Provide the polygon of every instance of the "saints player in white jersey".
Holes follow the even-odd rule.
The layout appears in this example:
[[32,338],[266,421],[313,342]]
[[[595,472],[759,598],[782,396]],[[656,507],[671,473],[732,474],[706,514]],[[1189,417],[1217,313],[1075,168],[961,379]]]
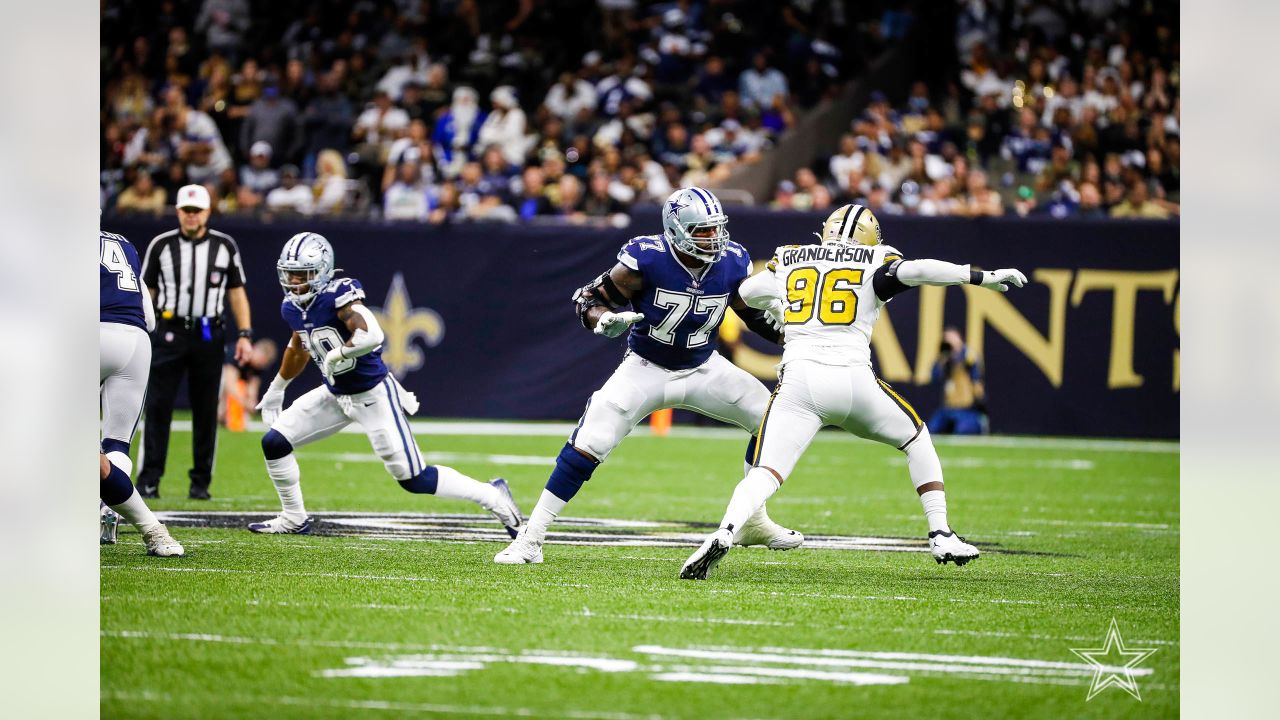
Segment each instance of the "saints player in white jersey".
[[906,454],[909,473],[926,513],[930,549],[937,562],[962,565],[978,557],[980,551],[953,532],[947,520],[942,468],[926,427],[912,407],[872,372],[870,338],[882,306],[895,295],[913,286],[974,284],[1002,292],[1025,285],[1026,277],[1015,268],[983,272],[939,260],[904,260],[898,251],[882,243],[882,231],[872,211],[860,205],[845,205],[831,214],[824,223],[818,245],[780,246],[765,270],[742,283],[739,292],[748,305],[760,308],[777,307],[780,298],[785,342],[778,383],[760,427],[753,466],[735,490],[720,526],[683,565],[681,578],[703,580],[730,548],[734,531],[782,485],[817,432],[825,425],[837,426],[859,436],[891,445]]

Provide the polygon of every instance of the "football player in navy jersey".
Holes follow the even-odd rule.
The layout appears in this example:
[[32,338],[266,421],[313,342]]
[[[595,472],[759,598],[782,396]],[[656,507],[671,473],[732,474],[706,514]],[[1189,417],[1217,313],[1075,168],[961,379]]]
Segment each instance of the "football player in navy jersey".
[[[297,233],[285,245],[276,266],[284,295],[281,313],[294,332],[283,354],[280,370],[257,407],[270,429],[261,441],[267,468],[282,503],[282,514],[268,521],[249,524],[250,531],[261,533],[309,534],[315,523],[306,513],[300,486],[300,470],[293,452],[294,448],[332,435],[354,421],[367,433],[373,449],[406,491],[472,501],[494,514],[514,538],[523,520],[504,479],[481,483],[448,467],[424,464],[406,416],[417,411],[417,399],[401,387],[381,359],[382,331],[374,314],[363,305],[364,291],[355,278],[335,279],[334,253],[328,240],[314,232]],[[309,358],[322,370],[323,384],[297,398],[286,410],[282,410],[286,386],[305,369]]]
[[[771,395],[762,383],[715,351],[719,326],[731,306],[751,330],[777,343],[782,340],[767,311],[747,307],[736,290],[751,273],[751,260],[743,247],[729,239],[727,218],[717,198],[705,189],[690,187],[675,191],[662,206],[663,234],[633,238],[623,246],[613,267],[573,295],[583,326],[611,339],[629,331],[627,354],[611,378],[589,400],[581,420],[557,458],[556,465],[535,508],[518,537],[494,559],[499,564],[542,563],[542,545],[548,527],[606,457],[640,421],[655,410],[675,407],[687,409],[739,426],[753,435],[747,449],[748,467],[753,457],[756,435]],[[802,544],[803,536],[771,521],[763,506],[736,532],[735,543],[789,550]]]
[[[129,456],[130,446],[142,408],[150,371],[151,347],[149,332],[156,324],[150,296],[141,276],[141,264],[135,247],[123,236],[100,231],[100,397],[102,424],[100,455],[100,499],[110,509],[135,525],[142,534],[148,555],[167,557],[183,556],[184,551],[149,509],[131,482],[132,463]],[[114,543],[114,517],[104,512],[104,543]]]

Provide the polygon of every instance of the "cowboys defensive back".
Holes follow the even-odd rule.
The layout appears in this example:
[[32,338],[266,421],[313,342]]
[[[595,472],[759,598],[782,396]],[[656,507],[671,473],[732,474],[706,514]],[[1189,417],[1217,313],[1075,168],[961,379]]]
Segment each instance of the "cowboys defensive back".
[[780,246],[765,270],[742,284],[739,293],[748,304],[781,310],[786,343],[777,386],[763,420],[753,466],[735,490],[720,526],[683,565],[681,578],[703,579],[732,546],[734,531],[783,484],[818,431],[827,424],[894,447],[906,454],[908,472],[927,516],[929,545],[936,562],[962,565],[978,557],[979,550],[951,530],[947,518],[942,469],[928,431],[914,409],[872,371],[869,341],[883,304],[912,286],[971,284],[1002,292],[1025,285],[1026,279],[1016,268],[983,272],[939,260],[903,260],[900,252],[882,243],[882,231],[873,213],[861,205],[845,205],[829,215],[819,236],[821,244]]
[[[728,308],[732,307],[753,331],[776,342],[780,333],[767,322],[765,312],[750,308],[738,297],[738,286],[749,276],[751,265],[747,252],[728,237],[727,218],[717,198],[707,190],[691,186],[674,192],[662,207],[664,234],[633,238],[622,247],[615,266],[578,291],[574,297],[583,326],[611,339],[630,329],[627,353],[615,373],[589,400],[583,415],[562,451],[538,503],[520,536],[494,558],[500,564],[541,563],[546,529],[597,468],[638,422],[657,409],[679,407],[734,424],[754,434],[764,413],[769,391],[755,378],[715,351],[718,329]],[[801,545],[803,536],[770,521],[762,504],[734,535],[734,543],[790,549]],[[755,442],[753,436],[746,455],[752,456]],[[637,312],[621,311],[629,303]]]
[[[151,343],[148,333],[156,324],[150,296],[142,279],[139,257],[135,247],[123,236],[100,231],[100,401],[102,424],[100,454],[100,497],[102,502],[137,527],[142,534],[149,555],[167,557],[182,556],[184,551],[149,509],[131,482],[132,463],[129,456],[130,446],[142,408],[150,371]],[[115,539],[108,533],[103,540],[109,543]]]
[[[333,435],[352,422],[359,423],[388,471],[406,491],[472,501],[494,514],[513,538],[522,524],[521,516],[504,479],[484,484],[445,466],[425,465],[406,417],[418,410],[415,396],[403,389],[381,360],[382,331],[374,314],[363,305],[364,291],[355,278],[335,279],[334,253],[328,240],[314,232],[297,233],[285,245],[276,266],[284,296],[281,313],[294,332],[283,354],[280,370],[257,407],[270,428],[261,442],[268,471],[284,507],[277,518],[248,525],[252,532],[306,534],[313,530],[314,519],[307,516],[300,487],[300,472],[293,448]],[[286,410],[282,410],[286,386],[305,369],[309,358],[322,370],[323,384],[297,398]]]

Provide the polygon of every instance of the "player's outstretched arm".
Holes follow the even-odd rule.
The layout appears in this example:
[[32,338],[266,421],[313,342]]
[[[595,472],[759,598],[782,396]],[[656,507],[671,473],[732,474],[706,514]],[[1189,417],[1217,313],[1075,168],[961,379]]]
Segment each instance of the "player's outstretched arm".
[[309,354],[303,347],[299,335],[294,332],[283,353],[279,372],[270,384],[256,408],[260,412],[263,422],[269,426],[273,424],[283,409],[285,390],[290,382],[300,374],[308,362]]
[[730,306],[751,331],[764,338],[779,345],[783,344],[782,325],[782,312],[784,304],[778,294],[778,284],[772,270],[766,270],[744,280],[738,287],[731,299]]
[[641,313],[621,311],[642,288],[643,275],[619,263],[608,271],[575,292],[573,298],[580,320],[585,328],[593,330],[597,334],[612,338],[620,335],[633,324],[644,319]]
[[882,265],[873,276],[873,286],[878,297],[884,301],[909,288],[924,285],[944,286],[966,284],[972,284],[1000,292],[1007,292],[1010,285],[1020,288],[1027,283],[1025,275],[1016,269],[1002,269],[990,271],[973,271],[969,265],[960,265],[933,259],[917,259],[913,260],[898,260]]

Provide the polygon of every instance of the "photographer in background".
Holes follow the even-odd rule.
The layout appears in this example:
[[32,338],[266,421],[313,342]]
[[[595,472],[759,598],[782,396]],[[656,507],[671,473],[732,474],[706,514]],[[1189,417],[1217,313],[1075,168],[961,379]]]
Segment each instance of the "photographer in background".
[[943,382],[943,404],[927,422],[930,434],[986,434],[989,430],[985,404],[985,391],[980,358],[966,347],[962,336],[956,327],[947,327],[944,331],[939,357],[933,366],[931,384]]

